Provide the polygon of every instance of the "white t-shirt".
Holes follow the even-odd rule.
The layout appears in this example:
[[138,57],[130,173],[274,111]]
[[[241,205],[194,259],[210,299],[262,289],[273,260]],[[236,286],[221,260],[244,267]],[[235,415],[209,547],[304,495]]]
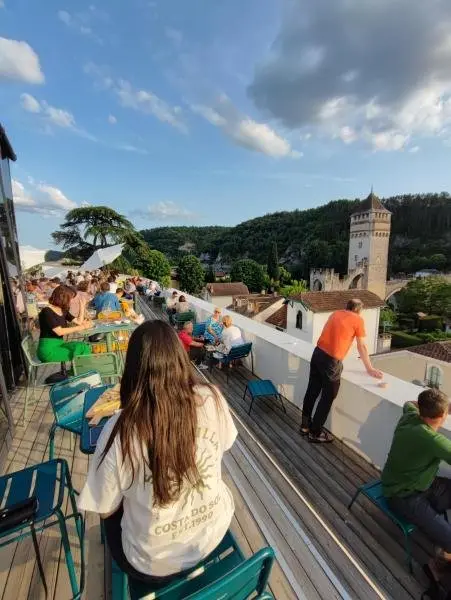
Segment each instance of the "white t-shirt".
[[153,507],[153,491],[151,483],[143,484],[143,472],[141,467],[130,487],[131,473],[122,460],[119,436],[116,437],[102,464],[97,468],[103,451],[119,415],[113,416],[105,426],[99,439],[94,457],[90,464],[87,481],[78,499],[78,508],[99,513],[114,512],[123,500],[122,543],[126,558],[140,572],[156,576],[166,576],[194,566],[216,548],[229,528],[234,512],[234,504],[231,492],[222,480],[221,465],[223,453],[231,447],[237,435],[236,429],[226,401],[218,391],[218,406],[209,387],[199,385],[196,389],[198,396],[205,402],[198,408],[197,464],[203,482],[197,489],[186,481],[179,499],[167,507]]
[[115,293],[116,293],[118,286],[119,285],[115,282],[111,282],[110,284],[109,282],[110,292]]
[[242,337],[240,329],[234,325],[229,326],[231,327],[224,327],[222,334],[222,341],[228,352],[233,347],[244,344],[245,343]]

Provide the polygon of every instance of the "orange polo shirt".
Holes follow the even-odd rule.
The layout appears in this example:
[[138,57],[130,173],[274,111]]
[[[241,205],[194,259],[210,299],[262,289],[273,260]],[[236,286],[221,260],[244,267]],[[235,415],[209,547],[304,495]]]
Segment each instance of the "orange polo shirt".
[[355,337],[362,338],[366,336],[364,322],[361,316],[351,311],[345,310],[340,310],[333,313],[328,320],[317,343],[318,347],[330,356],[338,360],[343,360],[347,354]]

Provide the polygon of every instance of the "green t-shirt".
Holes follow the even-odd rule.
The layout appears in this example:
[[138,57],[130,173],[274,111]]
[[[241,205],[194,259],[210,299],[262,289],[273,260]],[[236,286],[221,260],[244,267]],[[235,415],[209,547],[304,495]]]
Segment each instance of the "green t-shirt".
[[451,441],[441,434],[435,431],[421,420],[417,407],[411,403],[406,403],[403,410],[403,414],[396,427],[390,451],[382,473],[383,492],[386,497],[403,497],[413,493],[428,490],[437,474],[441,459],[451,464]]

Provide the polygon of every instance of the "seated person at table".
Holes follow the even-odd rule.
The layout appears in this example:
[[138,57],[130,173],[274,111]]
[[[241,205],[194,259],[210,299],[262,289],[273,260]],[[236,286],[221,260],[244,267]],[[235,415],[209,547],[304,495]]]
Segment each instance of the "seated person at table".
[[179,314],[185,313],[191,311],[190,306],[186,299],[184,295],[181,295],[178,302],[176,303],[175,308],[176,313]]
[[110,292],[115,293],[117,289],[118,286],[116,282],[116,277],[115,279],[114,275],[110,275],[107,280],[109,284],[109,291],[112,291]]
[[219,345],[223,329],[223,326],[221,322],[221,312],[220,308],[215,308],[213,314],[207,319],[206,323],[205,332],[204,336],[206,343],[214,345]]
[[222,338],[221,340],[224,347],[227,352],[230,352],[231,348],[241,345],[245,343],[243,339],[242,334],[239,328],[233,324],[231,316],[227,315],[224,316],[222,321],[224,328],[222,332]]
[[86,311],[86,307],[92,299],[92,296],[88,292],[88,282],[83,281],[78,284],[75,295],[72,299],[70,305],[70,314],[74,317],[81,320],[85,317]]
[[[449,410],[449,400],[443,392],[435,389],[427,389],[419,394],[417,402],[408,402],[404,405],[403,414],[396,427],[390,451],[382,473],[383,492],[391,509],[395,513],[409,522],[415,524],[434,544],[442,549],[442,559],[451,564],[451,523],[444,521],[443,512],[451,508],[451,479],[436,476],[442,460],[451,464],[451,441],[437,430],[445,423]],[[438,574],[439,563],[435,559],[427,566],[436,579]]]
[[193,337],[193,323],[189,321],[184,323],[183,328],[178,334],[178,336],[182,344],[189,355],[191,360],[195,362],[201,369],[208,369],[208,365],[204,365],[203,361],[205,354],[204,346],[202,337],[196,338]]
[[105,536],[113,558],[121,570],[127,574],[131,598],[143,598],[153,590],[165,587],[175,579],[187,577],[187,571],[209,556],[221,542],[230,525],[234,510],[233,496],[221,476],[222,455],[233,445],[237,432],[225,399],[216,388],[196,380],[187,354],[174,331],[168,323],[155,320],[144,323],[135,330],[130,339],[120,391],[121,410],[108,421],[99,438],[93,459],[90,463],[87,480],[78,500],[79,509],[98,513],[104,521]]
[[[59,286],[53,292],[49,300],[49,306],[42,309],[39,314],[40,337],[37,352],[38,359],[44,362],[63,362],[74,359],[73,356],[91,354],[91,345],[82,342],[72,341],[65,341],[63,336],[74,333],[86,330],[92,327],[92,323],[88,321],[79,321],[72,316],[69,312],[70,302],[74,294],[67,286]],[[69,327],[69,322],[76,322],[75,326]]]
[[176,311],[176,305],[178,302],[178,293],[177,291],[173,291],[171,295],[167,300],[166,302],[167,312],[170,314],[174,314]]
[[120,305],[119,300],[115,293],[110,292],[110,284],[107,282],[102,282],[100,286],[100,293],[96,295],[92,302],[92,306],[96,309],[97,314],[101,312],[110,311],[120,311]]

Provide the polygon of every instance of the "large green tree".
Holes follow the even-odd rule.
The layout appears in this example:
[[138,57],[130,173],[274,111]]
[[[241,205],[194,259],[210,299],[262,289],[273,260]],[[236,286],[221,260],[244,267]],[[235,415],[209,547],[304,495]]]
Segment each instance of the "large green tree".
[[411,281],[405,288],[400,291],[398,299],[399,311],[405,313],[423,312],[427,314],[436,314],[442,316],[451,316],[451,284],[445,279],[441,277],[428,277]]
[[198,258],[192,255],[187,255],[180,260],[178,269],[179,281],[181,290],[191,294],[199,294],[204,284],[205,276],[205,272]]
[[251,292],[261,292],[265,284],[265,273],[263,267],[255,261],[250,259],[242,259],[233,264],[231,272],[231,280],[235,282],[243,282]]
[[280,278],[280,273],[278,253],[277,242],[273,241],[271,244],[269,251],[267,263],[267,272],[269,277],[272,282],[278,282]]
[[60,225],[60,229],[52,233],[53,240],[72,256],[86,259],[97,249],[119,243],[130,242],[135,243],[140,237],[129,220],[109,207],[101,206],[88,206],[73,209],[66,214],[64,222]]

